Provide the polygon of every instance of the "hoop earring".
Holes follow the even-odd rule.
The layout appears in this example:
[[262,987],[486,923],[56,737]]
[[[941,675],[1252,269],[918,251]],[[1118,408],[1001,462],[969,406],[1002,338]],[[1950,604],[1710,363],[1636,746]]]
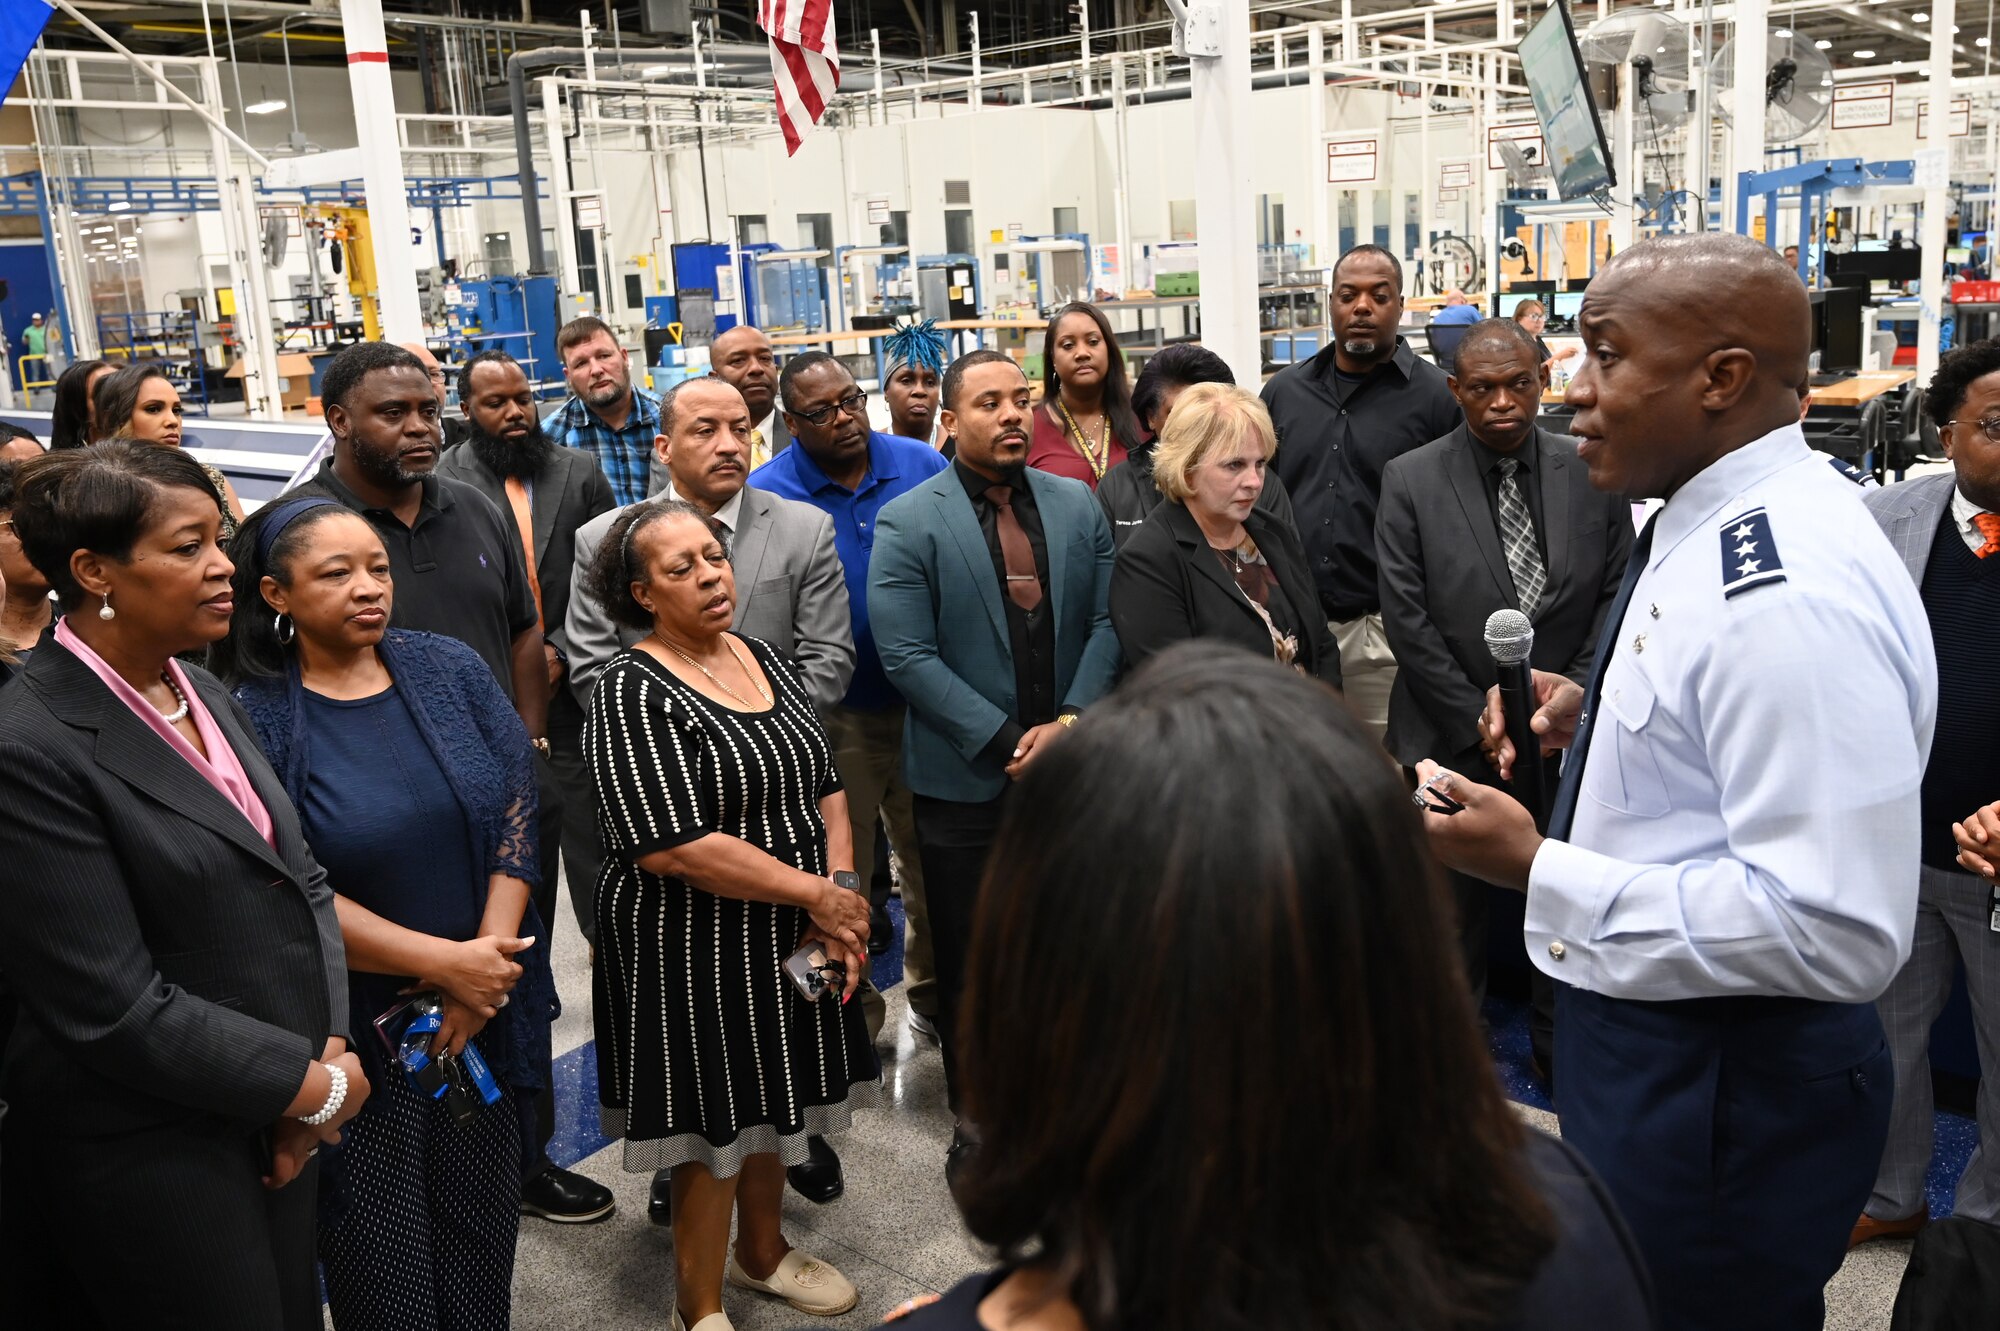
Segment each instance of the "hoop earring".
[[116,612],[110,602],[110,597],[108,591],[103,598],[103,602],[97,617],[102,621],[110,621],[116,618]]
[[274,635],[281,646],[288,646],[296,639],[296,630],[295,625],[287,614],[280,612],[274,618]]

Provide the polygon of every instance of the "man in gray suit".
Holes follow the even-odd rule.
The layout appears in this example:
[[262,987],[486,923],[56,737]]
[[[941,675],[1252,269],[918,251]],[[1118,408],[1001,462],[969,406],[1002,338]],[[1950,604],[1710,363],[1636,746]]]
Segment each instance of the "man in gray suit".
[[[1473,326],[1458,346],[1456,374],[1447,381],[1466,418],[1456,430],[1387,464],[1375,529],[1384,628],[1400,670],[1391,694],[1385,746],[1407,768],[1428,757],[1472,778],[1498,781],[1481,752],[1477,723],[1496,673],[1483,636],[1487,617],[1498,608],[1520,609],[1535,626],[1531,666],[1587,682],[1604,615],[1620,584],[1634,536],[1629,503],[1594,490],[1575,454],[1577,440],[1538,429],[1535,420],[1549,373],[1532,338],[1511,320],[1491,319]],[[1483,998],[1486,980],[1488,884],[1453,873],[1465,964],[1476,999]],[[1538,993],[1531,1031],[1537,1060],[1546,1073],[1552,1053],[1552,993]]]
[[[997,351],[975,351],[957,360],[943,376],[941,425],[959,441],[953,465],[887,504],[879,514],[868,578],[870,616],[883,668],[908,705],[903,753],[929,910],[948,1092],[956,1106],[954,1036],[977,891],[1012,782],[1113,684],[1121,656],[1107,607],[1115,551],[1107,518],[1087,486],[1026,467],[1032,407],[1027,383],[1018,365]],[[972,1139],[955,1130],[948,1176]]]
[[1851,1235],[1851,1244],[1913,1235],[1929,1221],[1924,1182],[1933,1153],[1932,1087],[1928,1053],[1930,1029],[1950,994],[1958,963],[1963,961],[1983,1076],[1977,1103],[1979,1143],[1957,1185],[1954,1215],[2000,1224],[2000,1022],[2000,935],[1992,928],[1992,888],[1960,864],[1952,827],[2000,797],[1991,759],[2000,738],[2000,689],[1991,667],[1992,627],[2000,609],[2000,514],[2000,342],[1987,339],[1945,357],[1924,399],[1953,470],[1866,492],[1862,496],[1918,586],[1936,648],[1939,717],[1921,788],[1919,896],[1912,953],[1877,1004],[1893,1061],[1894,1091],[1888,1139],[1872,1193]]
[[[793,657],[815,702],[822,707],[838,704],[848,688],[856,661],[843,571],[835,548],[831,520],[819,509],[745,485],[751,454],[751,418],[741,393],[719,378],[688,380],[661,396],[656,457],[670,478],[664,497],[691,502],[726,530],[738,597],[731,627],[740,634],[760,638]],[[587,711],[596,680],[610,660],[644,635],[617,625],[584,586],[585,574],[621,508],[586,523],[576,537],[576,579],[567,615],[570,690]],[[793,1188],[822,1204],[838,1196],[844,1187],[838,1157],[822,1139],[814,1137],[811,1162],[787,1169]],[[648,1213],[656,1224],[669,1222],[671,1201],[669,1173],[662,1169],[653,1181]],[[596,818],[595,787],[591,787],[591,815]]]

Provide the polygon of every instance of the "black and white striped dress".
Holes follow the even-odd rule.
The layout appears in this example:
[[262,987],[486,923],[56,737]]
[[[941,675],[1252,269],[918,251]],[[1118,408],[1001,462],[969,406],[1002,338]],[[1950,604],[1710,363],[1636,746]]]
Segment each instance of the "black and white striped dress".
[[593,1008],[604,1131],[625,1138],[624,1167],[639,1172],[698,1162],[719,1177],[733,1176],[750,1154],[778,1152],[788,1166],[807,1159],[807,1137],[841,1131],[855,1105],[876,1103],[880,1073],[859,1003],[806,1002],[781,969],[810,922],[804,909],[723,897],[639,870],[635,860],[714,832],[740,838],[804,872],[826,874],[826,832],[817,801],[840,787],[813,703],[790,663],[761,640],[745,638],[771,682],[776,704],[766,712],[746,713],[711,702],[643,651],[626,650],[606,668],[593,699],[584,740],[607,851],[598,886]]

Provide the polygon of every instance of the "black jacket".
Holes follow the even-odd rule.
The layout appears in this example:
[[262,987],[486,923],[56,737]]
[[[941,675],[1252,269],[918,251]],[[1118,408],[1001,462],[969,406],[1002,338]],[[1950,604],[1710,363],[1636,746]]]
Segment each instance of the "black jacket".
[[[1129,453],[1127,459],[1108,470],[1095,492],[1111,526],[1115,546],[1119,549],[1162,502],[1162,496],[1153,478],[1153,464],[1158,441],[1149,441]],[[1257,502],[1257,508],[1278,518],[1296,533],[1296,526],[1290,496],[1273,469],[1267,472],[1265,485]]]
[[[1134,666],[1176,642],[1194,637],[1232,642],[1268,659],[1274,655],[1270,632],[1256,608],[1222,566],[1184,504],[1163,501],[1120,549],[1110,584],[1110,614],[1127,662]],[[1341,677],[1338,649],[1323,618],[1303,547],[1292,529],[1264,511],[1253,510],[1245,526],[1278,579],[1273,598],[1284,598],[1299,642],[1295,663],[1307,673],[1339,688]]]

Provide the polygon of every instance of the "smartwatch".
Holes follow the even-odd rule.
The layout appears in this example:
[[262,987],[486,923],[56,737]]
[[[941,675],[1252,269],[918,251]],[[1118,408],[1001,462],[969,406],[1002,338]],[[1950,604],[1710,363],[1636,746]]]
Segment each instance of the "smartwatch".
[[861,881],[857,872],[849,870],[836,870],[829,876],[836,887],[859,893],[861,889]]

